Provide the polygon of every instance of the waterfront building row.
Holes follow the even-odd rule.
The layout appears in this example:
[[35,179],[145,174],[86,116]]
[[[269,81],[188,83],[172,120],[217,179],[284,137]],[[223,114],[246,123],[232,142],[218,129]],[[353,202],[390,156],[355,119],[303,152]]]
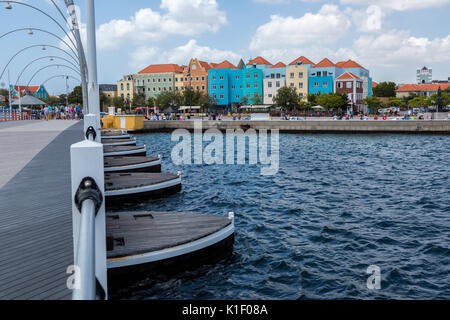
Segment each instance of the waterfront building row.
[[334,92],[344,92],[348,94],[352,104],[356,107],[360,107],[364,98],[372,96],[372,79],[369,71],[356,62],[351,60],[335,63],[326,58],[316,64],[302,55],[287,65],[280,61],[274,65],[262,57],[253,58],[246,64],[241,60],[237,66],[226,60],[220,63],[209,63],[192,58],[187,66],[172,64],[151,65],[134,75],[125,76],[122,80],[118,82],[119,96],[125,99],[132,99],[135,93],[145,94],[147,98],[156,98],[161,92],[174,91],[182,92],[188,88],[210,95],[219,106],[230,106],[244,102],[251,104],[263,104],[270,105],[274,103],[274,98],[280,88],[285,87],[295,88],[301,100],[306,101],[308,94],[326,94]]

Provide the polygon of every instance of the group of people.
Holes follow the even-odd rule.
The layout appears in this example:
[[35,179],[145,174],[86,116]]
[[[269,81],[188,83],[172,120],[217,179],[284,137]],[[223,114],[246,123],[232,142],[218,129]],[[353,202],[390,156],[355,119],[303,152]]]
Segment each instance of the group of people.
[[46,106],[41,109],[41,118],[47,121],[51,119],[60,120],[80,120],[83,116],[81,107],[78,105],[74,107],[72,106],[59,106],[61,107],[53,106]]

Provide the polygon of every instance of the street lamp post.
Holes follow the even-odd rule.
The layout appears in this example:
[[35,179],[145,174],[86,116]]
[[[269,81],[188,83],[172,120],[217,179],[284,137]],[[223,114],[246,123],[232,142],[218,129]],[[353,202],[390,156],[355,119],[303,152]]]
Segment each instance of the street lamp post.
[[86,12],[87,20],[86,18],[87,28],[87,40],[88,66],[88,74],[89,78],[88,85],[89,109],[90,113],[97,115],[97,125],[99,129],[101,127],[100,122],[100,110],[99,89],[97,79],[97,66],[96,43],[95,14],[95,9],[94,0],[86,0]]

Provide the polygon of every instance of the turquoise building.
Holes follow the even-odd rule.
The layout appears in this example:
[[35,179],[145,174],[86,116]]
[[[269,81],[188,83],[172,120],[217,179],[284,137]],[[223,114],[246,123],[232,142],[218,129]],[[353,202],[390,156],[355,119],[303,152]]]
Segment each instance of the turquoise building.
[[208,81],[209,95],[217,101],[217,105],[222,106],[229,106],[240,103],[243,97],[248,97],[248,104],[256,104],[258,96],[260,99],[259,103],[262,103],[263,97],[263,70],[257,66],[252,64],[245,66],[241,63],[239,68],[227,61],[225,61],[219,64],[211,64],[212,68],[208,70]]
[[45,100],[48,99],[48,93],[43,85],[39,86],[16,86],[10,85],[11,96],[14,98],[18,98],[20,90],[21,96],[23,96],[26,94],[31,94],[35,97],[39,99]]

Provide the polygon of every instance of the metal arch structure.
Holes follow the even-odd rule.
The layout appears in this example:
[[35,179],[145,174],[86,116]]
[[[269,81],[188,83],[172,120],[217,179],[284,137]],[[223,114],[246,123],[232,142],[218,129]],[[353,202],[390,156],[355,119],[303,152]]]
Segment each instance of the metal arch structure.
[[79,63],[76,58],[75,58],[70,54],[66,51],[56,46],[45,44],[38,44],[40,45],[35,45],[29,46],[19,51],[12,57],[4,68],[0,76],[0,82],[7,68],[14,59],[16,57],[21,53],[29,49],[37,47],[50,47],[59,50],[63,52],[73,59],[76,62],[74,63]]
[[37,61],[49,58],[58,59],[62,60],[68,63],[76,69],[77,68],[79,68],[69,60],[61,57],[55,56],[44,56],[46,57],[41,57],[36,59],[32,61],[24,67],[19,75],[15,84],[16,85],[19,83],[20,79],[27,68]]
[[67,43],[64,39],[53,33],[43,29],[30,27],[32,28],[24,28],[16,29],[0,35],[0,39],[10,34],[17,32],[24,31],[28,30],[37,31],[49,34],[53,36],[65,44],[72,52],[75,56],[75,57],[79,58],[78,54],[74,51],[74,48]]
[[[73,36],[77,44],[76,45],[70,36],[62,25],[46,12],[32,5],[25,3],[17,1],[10,1],[0,0],[0,3],[16,4],[28,7],[33,9],[48,17],[50,19],[61,29],[68,38],[72,44],[78,51],[78,56],[81,74],[82,74],[82,78],[83,100],[84,110],[88,111],[88,100],[87,85],[88,73],[86,59],[80,34],[77,21],[74,17],[77,17],[73,9],[71,12],[70,8],[73,8],[73,0],[66,0],[64,1],[67,7],[69,15],[72,19],[73,28],[72,29],[65,16],[54,0],[50,0],[59,13],[61,15]],[[3,70],[0,80],[3,75],[4,71]]]
[[43,14],[49,18],[55,23],[56,23],[63,32],[67,35],[69,39],[72,43],[74,47],[76,47],[75,43],[73,41],[70,37],[69,35],[62,25],[55,19],[50,15],[44,11],[34,6],[27,3],[16,1],[12,1],[0,0],[0,3],[6,3],[10,4],[12,3],[25,6],[33,9]]
[[81,82],[81,79],[68,75],[55,75],[57,76],[53,76],[49,78],[40,84],[43,85],[44,85],[51,80],[61,77],[74,79],[72,80]]
[[27,84],[27,87],[29,87],[31,82],[35,77],[38,74],[42,71],[51,67],[64,67],[69,69],[81,75],[80,72],[73,68],[65,65],[61,65],[55,64],[53,65],[49,65],[41,68],[32,76]]

